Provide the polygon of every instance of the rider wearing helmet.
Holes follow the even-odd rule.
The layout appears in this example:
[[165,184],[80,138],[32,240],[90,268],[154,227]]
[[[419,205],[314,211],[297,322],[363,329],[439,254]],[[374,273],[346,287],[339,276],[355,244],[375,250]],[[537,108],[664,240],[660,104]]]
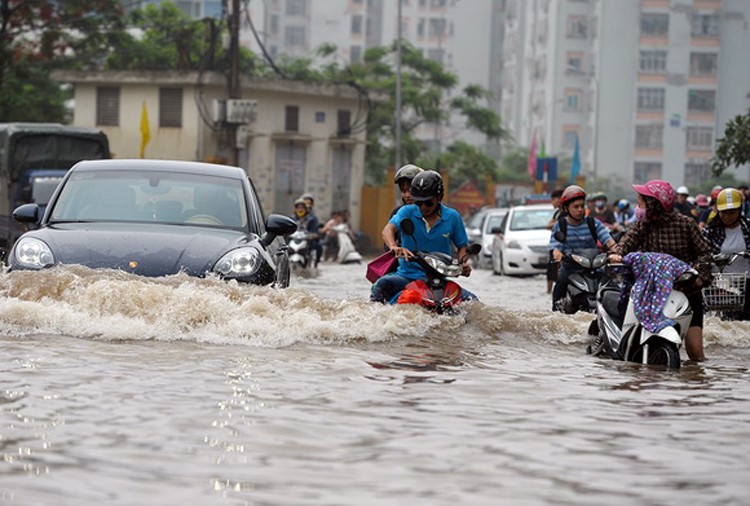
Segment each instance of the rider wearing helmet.
[[[319,239],[319,233],[320,223],[318,218],[313,209],[314,199],[312,195],[308,193],[301,196],[295,200],[295,213],[298,223],[298,227],[303,228],[309,232],[309,239],[315,252],[315,266],[317,266],[321,258],[323,250],[322,245]],[[307,210],[302,214],[302,205]]]
[[615,217],[613,211],[609,208],[607,196],[605,193],[600,191],[595,193],[592,198],[593,202],[593,208],[589,215],[604,223],[607,228],[610,230],[615,223]]
[[[401,195],[402,204],[394,208],[391,212],[389,219],[393,217],[403,206],[413,204],[411,192],[411,183],[415,176],[423,171],[423,169],[413,164],[405,164],[395,173],[394,182],[400,191]],[[400,245],[400,234],[397,230],[396,241]],[[385,250],[388,250],[388,246],[384,245]]]
[[696,278],[695,292],[688,296],[693,313],[685,341],[686,352],[692,360],[704,360],[702,332],[703,322],[703,303],[700,288],[711,281],[710,263],[711,259],[710,246],[701,233],[694,219],[683,215],[674,209],[675,198],[675,190],[668,182],[660,180],[652,180],[642,185],[632,185],[638,196],[638,205],[635,211],[636,221],[627,231],[616,247],[617,254],[611,257],[611,262],[621,262],[623,256],[631,252],[641,251],[668,254],[691,265],[699,271],[700,276]]
[[[750,218],[742,214],[744,200],[742,192],[733,188],[727,188],[720,191],[716,199],[716,204],[719,216],[709,221],[707,226],[703,229],[703,233],[710,245],[713,254],[750,251]],[[745,273],[746,277],[750,277],[750,261],[746,258],[739,258],[725,268],[723,272],[728,273]],[[732,315],[738,320],[750,320],[750,290],[745,290],[745,296],[744,309],[738,314]]]
[[679,187],[676,191],[676,198],[674,206],[677,211],[686,216],[693,216],[692,213],[693,206],[688,202],[689,192],[688,188],[684,185]]
[[624,230],[635,221],[634,211],[631,207],[630,201],[623,198],[618,201],[615,207],[614,212],[615,218],[615,222]]
[[549,246],[555,261],[560,263],[557,281],[553,290],[553,311],[566,311],[566,298],[569,275],[581,268],[571,262],[564,260],[565,255],[579,250],[597,248],[600,242],[608,251],[614,247],[614,241],[601,221],[585,216],[586,191],[578,185],[570,185],[563,192],[561,199],[562,216],[552,229]]
[[[413,251],[441,252],[450,255],[452,245],[458,249],[458,256],[463,262],[463,275],[470,276],[471,268],[468,263],[467,251],[468,239],[464,225],[460,215],[456,210],[443,204],[444,188],[442,177],[436,171],[428,170],[417,173],[412,179],[410,191],[414,204],[402,206],[383,229],[382,236],[388,249],[393,251],[399,262],[396,272],[382,277],[372,285],[370,301],[381,302],[390,301],[403,290],[408,283],[417,279],[426,280],[425,272],[415,263],[406,260],[414,256]],[[410,235],[404,235],[401,225],[402,221],[408,219],[414,224],[414,232]],[[464,300],[477,298],[470,292],[464,289]],[[396,232],[401,232],[403,243],[399,244],[396,239]]]

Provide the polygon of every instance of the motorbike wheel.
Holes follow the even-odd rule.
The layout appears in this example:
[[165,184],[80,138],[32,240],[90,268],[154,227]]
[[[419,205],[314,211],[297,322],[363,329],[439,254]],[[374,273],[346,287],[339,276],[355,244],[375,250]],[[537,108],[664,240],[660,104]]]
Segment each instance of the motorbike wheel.
[[288,259],[281,259],[286,261],[280,261],[278,268],[276,288],[282,288],[280,289],[288,288],[290,284],[291,270],[290,264]]
[[660,365],[665,366],[671,369],[679,369],[681,364],[678,347],[674,343],[661,339],[652,339],[648,341],[648,354],[646,363],[650,365]]

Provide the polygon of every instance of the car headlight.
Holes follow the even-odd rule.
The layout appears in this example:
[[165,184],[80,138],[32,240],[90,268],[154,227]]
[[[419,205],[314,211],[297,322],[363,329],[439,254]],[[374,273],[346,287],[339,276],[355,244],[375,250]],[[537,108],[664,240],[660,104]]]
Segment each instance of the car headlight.
[[447,264],[434,257],[427,256],[424,261],[438,272],[444,276],[456,277],[460,275],[463,270],[461,265],[455,264]]
[[250,247],[245,247],[231,251],[223,256],[215,265],[214,271],[225,277],[247,276],[257,271],[261,263],[261,256],[257,249]]
[[21,238],[15,246],[14,255],[15,261],[21,266],[25,268],[36,269],[40,269],[54,264],[55,260],[51,250],[45,242],[35,238]]
[[522,249],[522,247],[520,243],[516,240],[512,240],[507,243],[507,248],[512,249]]

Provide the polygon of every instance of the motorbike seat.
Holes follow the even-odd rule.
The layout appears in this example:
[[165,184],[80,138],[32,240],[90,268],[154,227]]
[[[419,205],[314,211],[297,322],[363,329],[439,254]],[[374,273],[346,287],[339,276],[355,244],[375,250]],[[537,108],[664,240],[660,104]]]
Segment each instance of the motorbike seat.
[[600,297],[601,303],[605,310],[621,328],[624,318],[624,312],[621,308],[619,303],[620,297],[620,290],[613,288],[606,288],[601,291]]

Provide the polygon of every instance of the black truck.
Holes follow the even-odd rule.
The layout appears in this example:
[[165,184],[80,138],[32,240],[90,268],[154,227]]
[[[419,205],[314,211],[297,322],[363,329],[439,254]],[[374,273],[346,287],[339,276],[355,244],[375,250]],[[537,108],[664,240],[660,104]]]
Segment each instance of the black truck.
[[34,202],[44,208],[61,179],[74,164],[81,160],[110,158],[109,142],[105,134],[97,129],[85,128],[53,123],[0,123],[0,256],[5,257],[17,238],[25,231],[21,224],[12,219],[13,210],[20,205]]

